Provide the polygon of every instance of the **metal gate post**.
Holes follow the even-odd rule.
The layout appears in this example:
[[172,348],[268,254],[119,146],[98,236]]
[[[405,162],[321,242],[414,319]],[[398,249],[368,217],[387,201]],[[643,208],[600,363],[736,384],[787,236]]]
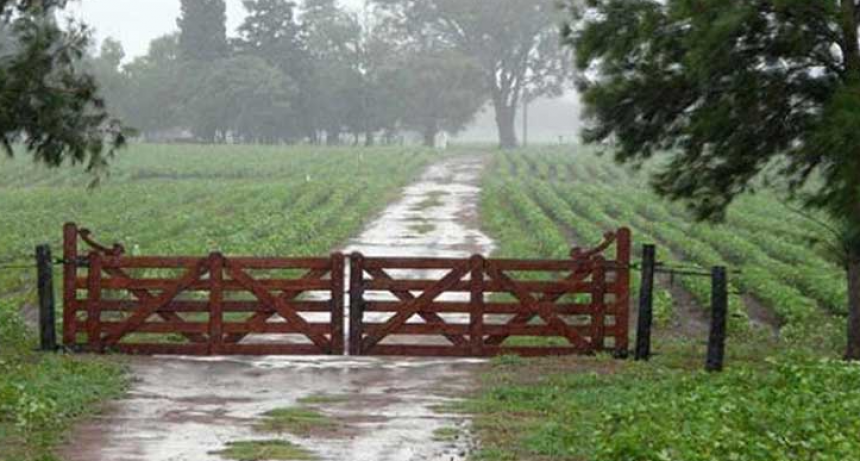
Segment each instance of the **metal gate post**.
[[653,321],[653,294],[656,260],[656,247],[653,245],[643,245],[640,289],[636,341],[635,360],[640,361],[646,361],[650,359],[651,353],[651,333]]
[[56,333],[55,310],[55,301],[53,279],[53,271],[50,245],[39,245],[36,249],[37,279],[38,289],[40,337],[40,349],[43,351],[55,351],[57,348]]
[[362,355],[361,347],[363,331],[362,327],[364,308],[364,288],[363,283],[364,271],[363,254],[355,252],[350,257],[350,292],[349,315],[349,355]]

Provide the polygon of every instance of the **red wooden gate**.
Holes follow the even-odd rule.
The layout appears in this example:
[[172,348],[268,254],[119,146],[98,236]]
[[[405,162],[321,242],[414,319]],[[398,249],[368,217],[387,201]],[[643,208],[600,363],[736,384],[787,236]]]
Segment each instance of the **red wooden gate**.
[[[623,356],[628,350],[630,259],[631,239],[629,229],[607,234],[604,243],[591,250],[573,250],[570,260],[497,260],[474,256],[470,259],[418,258],[372,258],[357,254],[351,255],[350,312],[350,353],[360,355],[490,356],[502,354],[549,355],[611,351]],[[613,246],[615,251],[611,260],[606,255]]]
[[[95,352],[110,350],[128,353],[159,354],[343,354],[344,255],[336,253],[329,258],[236,258],[214,253],[206,257],[145,257],[125,256],[121,244],[108,249],[91,239],[89,231],[67,223],[64,232],[64,344],[71,348]],[[83,258],[78,255],[82,243],[89,250]]]
[[[95,352],[113,351],[148,354],[342,354],[344,350],[345,257],[339,252],[328,258],[271,258],[227,257],[216,252],[206,257],[154,257],[126,256],[121,244],[107,248],[92,240],[89,231],[68,223],[64,231],[64,344],[73,349]],[[628,347],[630,232],[626,228],[607,235],[603,243],[590,251],[575,249],[568,260],[503,260],[474,256],[468,259],[420,258],[376,258],[351,255],[349,350],[354,355],[477,356],[505,354],[550,355],[611,351],[624,356]]]

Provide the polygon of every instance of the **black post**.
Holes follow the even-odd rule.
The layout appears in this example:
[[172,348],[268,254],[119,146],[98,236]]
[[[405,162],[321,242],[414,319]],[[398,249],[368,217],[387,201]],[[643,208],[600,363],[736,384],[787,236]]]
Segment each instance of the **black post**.
[[640,361],[645,360],[649,360],[651,355],[651,333],[653,321],[653,295],[656,261],[656,249],[655,245],[644,245],[642,253],[641,281],[640,288],[636,343],[635,356],[635,360]]
[[728,299],[728,295],[727,272],[725,267],[714,267],[712,270],[712,293],[711,304],[712,316],[707,355],[706,370],[710,372],[717,372],[722,371],[724,360],[727,321]]
[[57,347],[56,337],[55,310],[55,300],[53,284],[53,270],[51,254],[51,248],[47,245],[39,245],[36,249],[37,277],[39,309],[40,339],[40,349],[43,351],[56,351]]
[[363,254],[355,252],[350,257],[350,276],[349,328],[348,353],[353,356],[362,355],[361,346],[363,337],[362,325],[363,321],[364,295],[364,271]]

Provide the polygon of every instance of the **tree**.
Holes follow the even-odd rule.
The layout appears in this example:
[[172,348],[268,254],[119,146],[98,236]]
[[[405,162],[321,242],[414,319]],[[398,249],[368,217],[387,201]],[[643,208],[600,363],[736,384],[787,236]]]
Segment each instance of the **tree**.
[[218,61],[211,66],[211,70],[199,83],[198,90],[189,102],[187,119],[196,132],[205,134],[205,141],[225,141],[229,134],[246,142],[271,143],[284,138],[281,128],[283,117],[291,118],[290,102],[295,92],[287,77],[261,59],[253,56],[239,56]]
[[347,124],[356,137],[362,132],[365,136],[365,146],[372,146],[375,142],[375,134],[382,130],[394,131],[397,121],[397,97],[383,75],[390,62],[398,60],[402,50],[397,40],[396,31],[387,23],[379,20],[370,9],[366,9],[363,15],[352,15],[352,22],[356,25],[358,33],[348,45],[348,58],[356,78],[350,81],[350,104],[348,114]]
[[73,164],[85,164],[88,171],[97,172],[105,167],[108,158],[125,143],[122,125],[108,114],[94,78],[82,69],[82,59],[90,42],[89,30],[83,25],[71,23],[65,28],[59,27],[54,19],[54,11],[65,6],[65,1],[58,0],[26,1],[0,0],[0,75],[0,143],[8,155],[14,155],[12,144],[20,141],[38,162],[57,167],[67,161]]
[[485,87],[482,83],[482,72],[480,67],[472,60],[453,50],[429,50],[409,53],[389,71],[391,75],[384,80],[394,87],[395,100],[400,101],[400,118],[406,128],[413,129],[422,134],[425,147],[434,147],[436,137],[441,130],[455,133],[462,130],[474,117],[486,100]]
[[179,37],[177,33],[156,38],[150,43],[148,53],[125,66],[124,70],[126,75],[128,92],[125,117],[128,123],[138,129],[145,135],[149,135],[183,125],[181,117],[184,85],[182,81],[184,76],[182,63],[179,56]]
[[[259,57],[288,77],[290,84],[302,89],[308,89],[311,79],[310,58],[304,43],[301,27],[296,20],[295,3],[285,0],[245,0],[243,3],[248,14],[239,30],[240,35],[236,42],[236,49],[242,54]],[[280,125],[280,138],[297,137],[304,134],[314,138],[314,125],[312,117],[292,117],[282,114]],[[292,92],[295,98],[292,105],[300,113],[309,114],[314,103],[309,97],[309,91]]]
[[334,0],[309,0],[305,3],[302,16],[305,40],[310,61],[310,72],[312,76],[309,83],[303,90],[313,102],[309,115],[315,122],[317,129],[325,132],[326,144],[335,145],[340,143],[341,134],[346,127],[351,107],[357,104],[358,99],[355,94],[354,87],[361,77],[354,65],[355,60],[356,46],[360,39],[361,29],[355,17],[339,8]]
[[581,76],[580,87],[593,124],[584,137],[590,142],[616,138],[618,161],[642,161],[661,151],[672,151],[671,159],[653,179],[657,191],[672,199],[687,201],[699,219],[719,219],[736,196],[752,190],[763,173],[782,181],[791,197],[811,209],[823,210],[842,226],[841,236],[849,290],[848,344],[845,358],[860,360],[860,49],[858,45],[858,8],[854,0],[811,1],[805,0],[749,0],[741,2],[714,0],[587,0],[585,8],[573,8],[573,21],[565,33],[567,43],[575,48]]
[[101,45],[99,55],[94,57],[90,61],[92,73],[104,98],[106,105],[111,112],[118,114],[126,121],[129,91],[129,83],[122,68],[122,64],[125,54],[121,43],[111,38],[107,38]]
[[375,0],[400,20],[401,26],[415,36],[423,36],[448,43],[480,64],[495,112],[501,148],[511,148],[517,145],[515,122],[517,108],[525,91],[533,97],[560,95],[568,75],[567,61],[559,46],[557,9],[555,0]]
[[227,57],[229,50],[226,33],[226,8],[224,0],[181,0],[181,17],[176,21],[180,31],[179,40],[180,54],[183,60],[204,63]]

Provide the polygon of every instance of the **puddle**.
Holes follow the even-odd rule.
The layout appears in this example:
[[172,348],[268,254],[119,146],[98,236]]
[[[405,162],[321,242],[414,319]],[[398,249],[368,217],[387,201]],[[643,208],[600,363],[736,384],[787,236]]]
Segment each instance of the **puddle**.
[[[128,360],[135,379],[127,397],[111,404],[103,415],[79,426],[60,455],[68,461],[216,461],[223,458],[210,453],[223,449],[228,442],[282,438],[311,451],[323,461],[463,461],[472,443],[467,435],[439,441],[435,434],[440,429],[468,432],[469,421],[462,415],[440,413],[437,407],[456,402],[455,398],[473,385],[474,373],[481,360],[354,357],[304,357],[141,357]],[[361,234],[346,245],[344,252],[360,251],[368,256],[466,257],[475,253],[490,254],[494,243],[478,229],[479,180],[485,160],[475,157],[453,157],[430,167],[417,182],[404,189],[401,199],[384,210]],[[322,394],[344,396],[340,401],[314,405],[320,412],[351,426],[346,437],[304,437],[258,433],[253,427],[263,413],[273,409],[296,406],[299,400]]]

